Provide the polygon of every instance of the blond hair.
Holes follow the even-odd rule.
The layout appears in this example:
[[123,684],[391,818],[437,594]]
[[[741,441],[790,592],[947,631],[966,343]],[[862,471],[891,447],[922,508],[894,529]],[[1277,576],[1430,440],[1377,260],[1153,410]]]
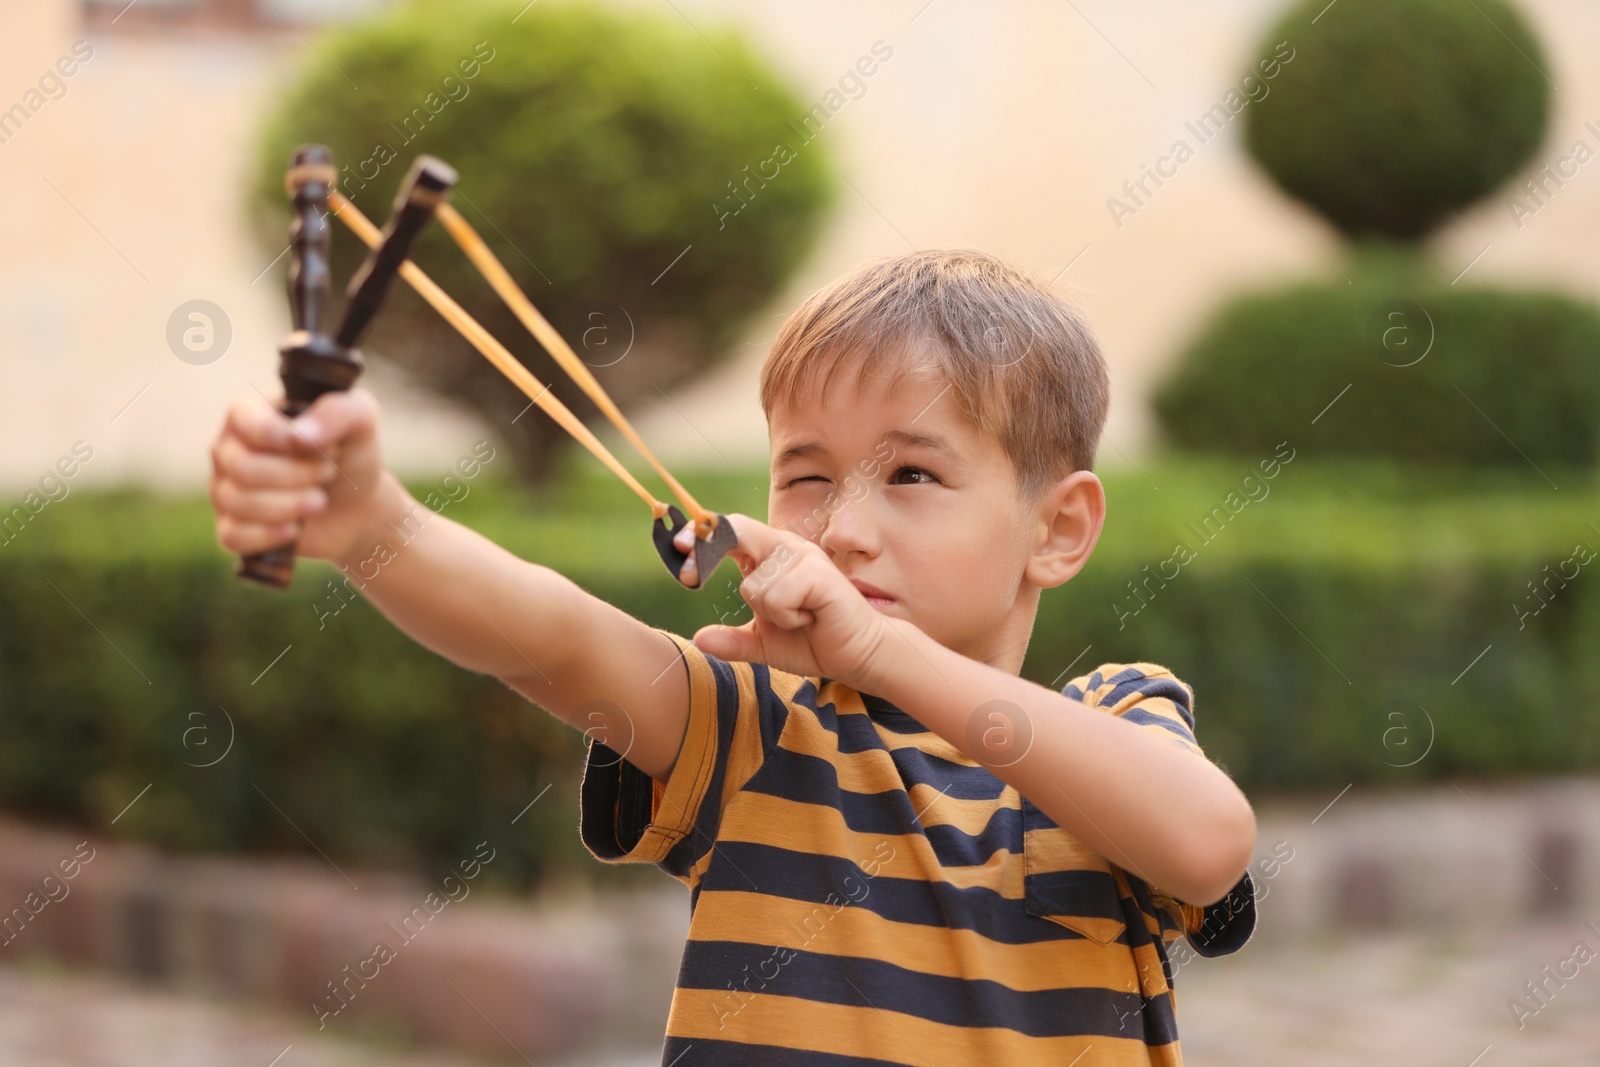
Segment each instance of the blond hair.
[[761,369],[760,401],[769,421],[776,404],[796,404],[805,385],[820,386],[814,395],[823,395],[839,368],[854,365],[853,387],[859,388],[862,373],[910,374],[931,371],[948,383],[965,419],[998,442],[1016,469],[1018,494],[1027,500],[1074,470],[1091,470],[1109,405],[1109,377],[1099,344],[1071,305],[1047,285],[980,251],[958,249],[920,251],[870,262],[814,293],[785,320]]

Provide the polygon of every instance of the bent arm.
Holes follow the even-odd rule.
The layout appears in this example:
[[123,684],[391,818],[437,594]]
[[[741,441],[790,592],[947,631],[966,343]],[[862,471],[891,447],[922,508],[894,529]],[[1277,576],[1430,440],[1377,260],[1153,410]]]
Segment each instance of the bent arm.
[[495,676],[566,723],[611,745],[646,774],[665,781],[677,756],[687,725],[689,690],[679,651],[662,633],[586,591],[556,570],[522,559],[474,531],[421,505],[386,471],[371,518],[347,556],[334,560],[369,601],[402,631],[426,647],[465,668]]
[[[1223,898],[1248,868],[1256,837],[1255,817],[1245,796],[1218,766],[1175,740],[1165,741],[1151,732],[1036,683],[963,656],[937,643],[913,625],[895,621],[892,625],[907,640],[890,643],[892,661],[872,691],[893,702],[1019,791],[1057,824],[1109,859],[1184,902],[1206,906]],[[1005,700],[1021,711],[1030,742],[1022,756],[1000,767],[986,762],[980,745],[974,745],[973,721],[985,703]]]

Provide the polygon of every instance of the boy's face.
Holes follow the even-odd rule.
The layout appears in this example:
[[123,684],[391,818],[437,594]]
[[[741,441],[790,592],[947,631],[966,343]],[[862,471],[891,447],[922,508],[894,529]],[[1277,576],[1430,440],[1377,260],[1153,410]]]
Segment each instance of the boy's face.
[[998,442],[966,421],[944,382],[902,377],[890,386],[882,376],[865,375],[857,392],[846,373],[838,374],[823,400],[776,406],[768,421],[773,464],[767,523],[817,542],[846,577],[883,593],[889,600],[868,599],[887,616],[910,621],[944,646],[1017,673],[1030,635],[1039,586],[1028,580],[1055,574],[1029,569],[1029,561],[1049,534],[1054,486],[1035,501],[1018,501],[1014,468]]

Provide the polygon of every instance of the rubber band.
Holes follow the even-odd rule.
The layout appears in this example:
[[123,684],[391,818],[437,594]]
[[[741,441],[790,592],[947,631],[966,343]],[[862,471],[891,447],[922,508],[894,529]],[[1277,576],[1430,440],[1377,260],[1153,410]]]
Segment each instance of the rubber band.
[[450,203],[439,203],[436,216],[452,238],[529,331],[579,386],[583,389],[623,435],[628,438],[677,496],[699,531],[714,528],[715,520],[655,457],[588,369],[560,334],[537,309],[476,231]]
[[[484,327],[474,319],[415,264],[407,259],[398,272],[437,312],[525,394],[615,473],[649,505],[655,518],[660,519],[668,514],[669,506],[657,499],[625,468],[593,433]],[[381,241],[381,232],[351,202],[336,190],[329,190],[329,204],[335,214],[369,247],[376,247]]]

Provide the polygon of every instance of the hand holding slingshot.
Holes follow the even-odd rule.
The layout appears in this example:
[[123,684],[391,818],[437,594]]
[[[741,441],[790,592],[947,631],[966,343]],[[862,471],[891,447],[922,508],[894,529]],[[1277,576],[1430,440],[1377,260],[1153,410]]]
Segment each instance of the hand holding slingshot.
[[[691,588],[698,588],[737,542],[735,531],[724,515],[707,512],[657,460],[573,350],[530,301],[468,222],[447,201],[458,176],[452,167],[430,156],[418,156],[402,184],[388,222],[381,232],[336,188],[337,174],[329,148],[311,144],[297,149],[285,180],[296,212],[291,228],[290,293],[294,330],[280,346],[280,374],[285,390],[284,414],[293,419],[326,392],[351,388],[365,364],[356,346],[371,325],[396,275],[404,278],[432,307],[506,377],[606,465],[652,508],[654,545],[671,573],[683,583],[690,554],[676,548],[673,537],[692,519],[695,534]],[[651,464],[682,504],[684,509],[658,501],[560,401],[488,331],[407,258],[413,242],[434,215],[523,324]],[[341,320],[331,336],[321,330],[329,289],[328,249],[330,208],[372,250],[350,283]],[[294,543],[241,559],[237,575],[275,587],[288,587],[294,570]]]

